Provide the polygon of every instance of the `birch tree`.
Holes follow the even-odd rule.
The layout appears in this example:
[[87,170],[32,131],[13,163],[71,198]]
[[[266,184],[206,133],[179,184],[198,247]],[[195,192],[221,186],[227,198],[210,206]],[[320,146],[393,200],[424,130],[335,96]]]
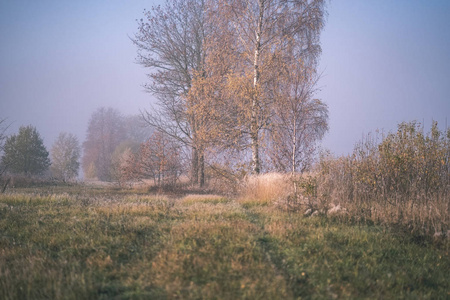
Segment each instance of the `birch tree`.
[[[319,37],[325,20],[325,0],[214,0],[167,0],[165,5],[145,12],[145,19],[139,20],[139,31],[133,40],[138,48],[138,62],[149,69],[150,83],[144,87],[158,98],[157,108],[152,111],[144,111],[143,116],[148,124],[192,149],[191,171],[193,183],[203,185],[204,179],[205,153],[210,153],[212,148],[222,152],[232,148],[246,153],[240,157],[249,157],[252,174],[261,173],[261,148],[277,144],[276,139],[287,139],[286,131],[288,127],[283,118],[295,116],[290,128],[295,130],[295,138],[289,137],[294,165],[299,166],[299,157],[306,154],[300,145],[305,141],[306,132],[316,132],[316,139],[323,128],[311,128],[319,125],[302,118],[308,104],[308,112],[316,103],[317,114],[305,114],[320,116],[326,119],[326,108],[321,101],[311,102],[311,93],[297,95],[291,92],[307,86],[312,82],[299,75],[311,70],[314,75],[321,50]],[[297,105],[287,105],[291,100]],[[301,123],[305,130],[299,130]],[[283,92],[286,87],[290,92]],[[294,83],[289,85],[291,78]]]
[[300,61],[292,61],[290,65],[286,65],[281,74],[279,74],[277,82],[278,87],[274,96],[276,100],[273,106],[274,112],[269,132],[270,140],[268,147],[268,155],[273,165],[277,171],[296,173],[305,171],[311,165],[313,156],[315,152],[317,141],[320,140],[328,129],[328,109],[326,104],[320,100],[313,97],[316,90],[316,84],[318,77],[313,70],[304,69],[304,66],[299,66]]
[[228,75],[231,99],[242,103],[231,107],[240,107],[243,111],[239,114],[245,118],[240,124],[242,134],[248,136],[251,153],[251,165],[252,173],[257,174],[261,172],[261,161],[260,157],[261,137],[264,130],[268,129],[273,112],[272,107],[276,91],[270,89],[277,86],[270,83],[277,80],[277,70],[292,59],[291,53],[296,52],[302,59],[304,65],[314,66],[321,51],[319,40],[319,35],[324,25],[325,11],[325,0],[259,0],[255,1],[241,0],[218,0],[214,6],[216,10],[216,18],[222,18],[223,27],[231,30],[226,30],[226,34],[232,34],[235,41],[232,45],[223,44],[222,47],[231,47],[234,51],[238,52],[233,73]]
[[146,90],[158,98],[157,107],[144,111],[142,115],[147,123],[159,131],[179,141],[191,149],[191,175],[193,184],[203,185],[204,180],[204,148],[199,140],[197,133],[203,124],[198,117],[198,110],[192,108],[195,102],[202,99],[191,97],[187,98],[192,85],[194,74],[202,76],[204,63],[204,40],[208,33],[208,27],[205,21],[205,0],[167,0],[164,6],[153,7],[150,11],[144,11],[144,18],[138,21],[139,29],[133,40],[138,49],[137,61],[149,70],[150,83],[145,85]]

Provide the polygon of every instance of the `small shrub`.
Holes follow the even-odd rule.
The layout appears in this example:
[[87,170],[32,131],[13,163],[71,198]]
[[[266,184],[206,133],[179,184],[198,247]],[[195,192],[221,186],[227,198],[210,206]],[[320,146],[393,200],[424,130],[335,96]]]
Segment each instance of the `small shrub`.
[[397,133],[390,133],[379,142],[376,136],[371,135],[356,145],[352,155],[336,158],[330,155],[323,155],[316,169],[317,195],[322,206],[339,205],[347,208],[352,219],[358,221],[368,221],[393,225],[400,225],[407,228],[412,232],[431,235],[441,232],[447,232],[450,228],[449,200],[450,172],[449,160],[450,156],[450,129],[445,136],[439,129],[435,121],[429,134],[424,134],[423,129],[417,122],[399,124]]

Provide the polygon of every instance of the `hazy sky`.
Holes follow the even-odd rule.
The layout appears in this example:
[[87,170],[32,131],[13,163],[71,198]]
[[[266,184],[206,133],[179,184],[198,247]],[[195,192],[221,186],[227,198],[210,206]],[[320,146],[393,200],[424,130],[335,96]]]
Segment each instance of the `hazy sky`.
[[[119,109],[125,114],[138,114],[140,109],[146,109],[153,100],[151,96],[143,91],[142,85],[146,80],[145,69],[135,63],[136,49],[129,39],[137,30],[136,19],[143,17],[143,10],[163,1],[121,0],[28,0],[0,0],[0,118],[7,118],[12,124],[9,133],[15,133],[20,125],[35,125],[49,148],[61,131],[75,133],[83,142],[90,114],[99,106],[109,106]],[[323,147],[337,154],[349,153],[363,134],[377,129],[394,130],[398,122],[414,120],[424,121],[428,129],[433,118],[445,126],[446,118],[450,116],[450,1],[424,0],[335,0],[328,5],[329,18],[321,39],[323,51],[320,68],[323,73],[318,96],[330,106],[330,130],[323,142]]]

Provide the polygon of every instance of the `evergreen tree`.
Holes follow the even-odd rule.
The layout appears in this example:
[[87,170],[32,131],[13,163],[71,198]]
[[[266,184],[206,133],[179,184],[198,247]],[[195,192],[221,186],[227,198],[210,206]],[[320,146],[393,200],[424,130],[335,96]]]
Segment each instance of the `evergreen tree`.
[[41,174],[48,169],[49,165],[50,165],[49,154],[45,147],[41,138],[35,127],[30,125],[25,127],[24,126],[20,127],[18,135],[13,135],[7,138],[4,147],[4,155],[2,159],[3,164],[7,167],[10,172],[18,174],[35,175]]

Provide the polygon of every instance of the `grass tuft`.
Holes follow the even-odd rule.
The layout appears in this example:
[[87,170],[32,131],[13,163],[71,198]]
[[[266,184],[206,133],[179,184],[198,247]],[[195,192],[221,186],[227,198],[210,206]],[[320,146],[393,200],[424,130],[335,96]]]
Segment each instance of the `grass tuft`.
[[228,203],[230,200],[227,198],[222,196],[216,195],[200,195],[192,194],[184,197],[181,200],[183,204],[188,205],[196,203],[211,203],[211,204]]
[[290,192],[292,188],[289,184],[288,175],[277,173],[270,173],[254,176],[247,176],[241,185],[239,202],[249,207],[257,205],[271,205],[281,198],[285,198]]

